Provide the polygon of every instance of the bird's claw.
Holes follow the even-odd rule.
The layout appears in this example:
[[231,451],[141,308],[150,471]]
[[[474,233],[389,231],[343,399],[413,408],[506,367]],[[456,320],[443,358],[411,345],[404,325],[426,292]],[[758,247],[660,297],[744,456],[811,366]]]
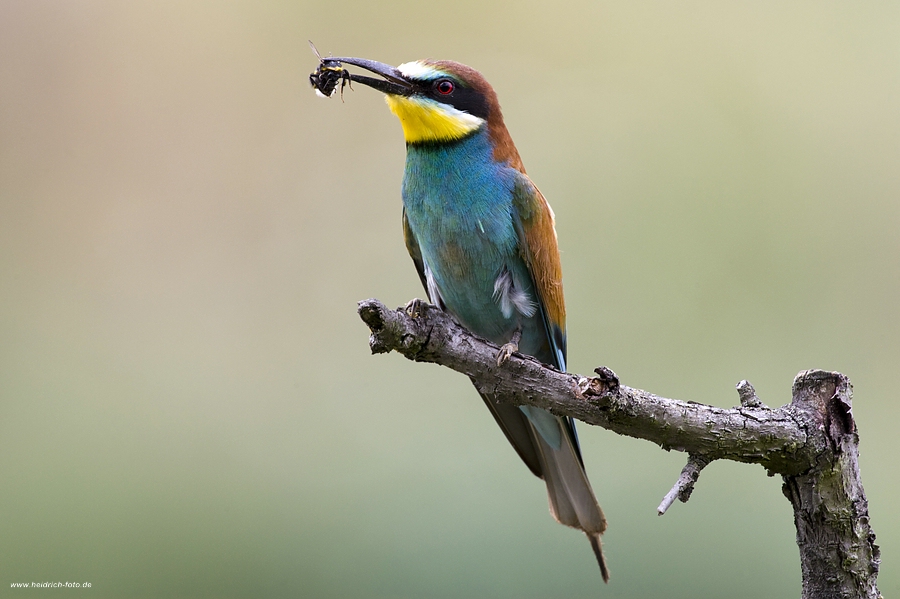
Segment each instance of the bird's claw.
[[424,307],[427,304],[423,300],[416,298],[409,301],[405,307],[406,314],[413,318],[417,318],[420,312],[422,312]]
[[518,345],[515,343],[507,343],[500,347],[497,356],[497,365],[501,366],[508,361],[512,354],[518,352]]

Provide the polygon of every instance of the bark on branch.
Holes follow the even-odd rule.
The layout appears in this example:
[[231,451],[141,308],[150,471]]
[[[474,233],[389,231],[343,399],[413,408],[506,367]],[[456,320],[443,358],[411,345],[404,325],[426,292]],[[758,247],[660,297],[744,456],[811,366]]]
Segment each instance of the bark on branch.
[[858,435],[851,409],[852,386],[840,372],[804,371],[795,377],[791,403],[772,409],[763,404],[747,381],[737,384],[741,406],[729,409],[666,398],[620,384],[615,374],[606,367],[597,368],[593,377],[559,372],[527,356],[516,354],[498,368],[496,359],[498,347],[470,333],[443,311],[417,299],[404,308],[390,310],[374,298],[359,303],[358,312],[371,331],[370,346],[374,354],[397,351],[413,361],[438,363],[469,376],[479,391],[504,402],[541,407],[557,415],[572,417],[617,433],[654,442],[664,448],[689,453],[689,461],[672,490],[660,506],[660,516],[678,498],[686,502],[703,467],[717,458],[763,465],[770,475],[783,475],[783,491],[793,507],[801,560],[804,599],[858,598],[877,599],[880,595],[875,584],[881,557],[869,521],[867,503],[858,468]]

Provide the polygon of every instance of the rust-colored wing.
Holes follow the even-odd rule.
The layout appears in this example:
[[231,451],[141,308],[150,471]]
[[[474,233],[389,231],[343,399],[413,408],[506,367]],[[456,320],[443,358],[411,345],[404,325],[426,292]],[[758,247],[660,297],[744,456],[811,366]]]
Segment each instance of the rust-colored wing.
[[566,317],[562,281],[562,273],[553,211],[541,193],[526,175],[522,174],[516,184],[513,194],[514,219],[518,230],[520,251],[530,271],[551,345],[558,359],[557,367],[561,370],[566,370]]

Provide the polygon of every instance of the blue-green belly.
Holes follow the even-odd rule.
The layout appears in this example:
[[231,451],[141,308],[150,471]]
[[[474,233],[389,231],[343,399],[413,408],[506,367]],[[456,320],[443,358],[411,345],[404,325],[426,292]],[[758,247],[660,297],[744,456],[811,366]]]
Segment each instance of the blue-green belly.
[[536,301],[530,275],[519,251],[519,241],[514,222],[512,191],[519,172],[505,165],[494,162],[487,134],[482,131],[462,141],[438,146],[409,146],[403,188],[403,199],[410,228],[417,239],[424,262],[430,270],[447,310],[472,332],[498,344],[507,342],[517,327],[522,326],[521,351],[552,364],[543,323],[539,310],[527,318],[517,311],[505,316],[494,296],[495,281],[505,267],[519,287]]

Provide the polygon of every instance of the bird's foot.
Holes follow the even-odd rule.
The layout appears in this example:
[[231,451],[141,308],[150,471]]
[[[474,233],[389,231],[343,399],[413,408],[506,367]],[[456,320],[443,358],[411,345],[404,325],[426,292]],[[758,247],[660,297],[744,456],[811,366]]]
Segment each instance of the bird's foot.
[[497,357],[497,365],[501,366],[508,361],[512,354],[518,352],[519,349],[518,344],[521,339],[521,329],[517,329],[513,335],[509,342],[500,347]]
[[501,366],[508,361],[512,354],[518,352],[518,345],[514,343],[510,342],[501,346],[498,352],[497,357],[497,365]]
[[427,303],[420,299],[416,298],[409,302],[405,307],[406,313],[413,318],[417,318],[420,312],[423,312],[425,307],[427,306]]

